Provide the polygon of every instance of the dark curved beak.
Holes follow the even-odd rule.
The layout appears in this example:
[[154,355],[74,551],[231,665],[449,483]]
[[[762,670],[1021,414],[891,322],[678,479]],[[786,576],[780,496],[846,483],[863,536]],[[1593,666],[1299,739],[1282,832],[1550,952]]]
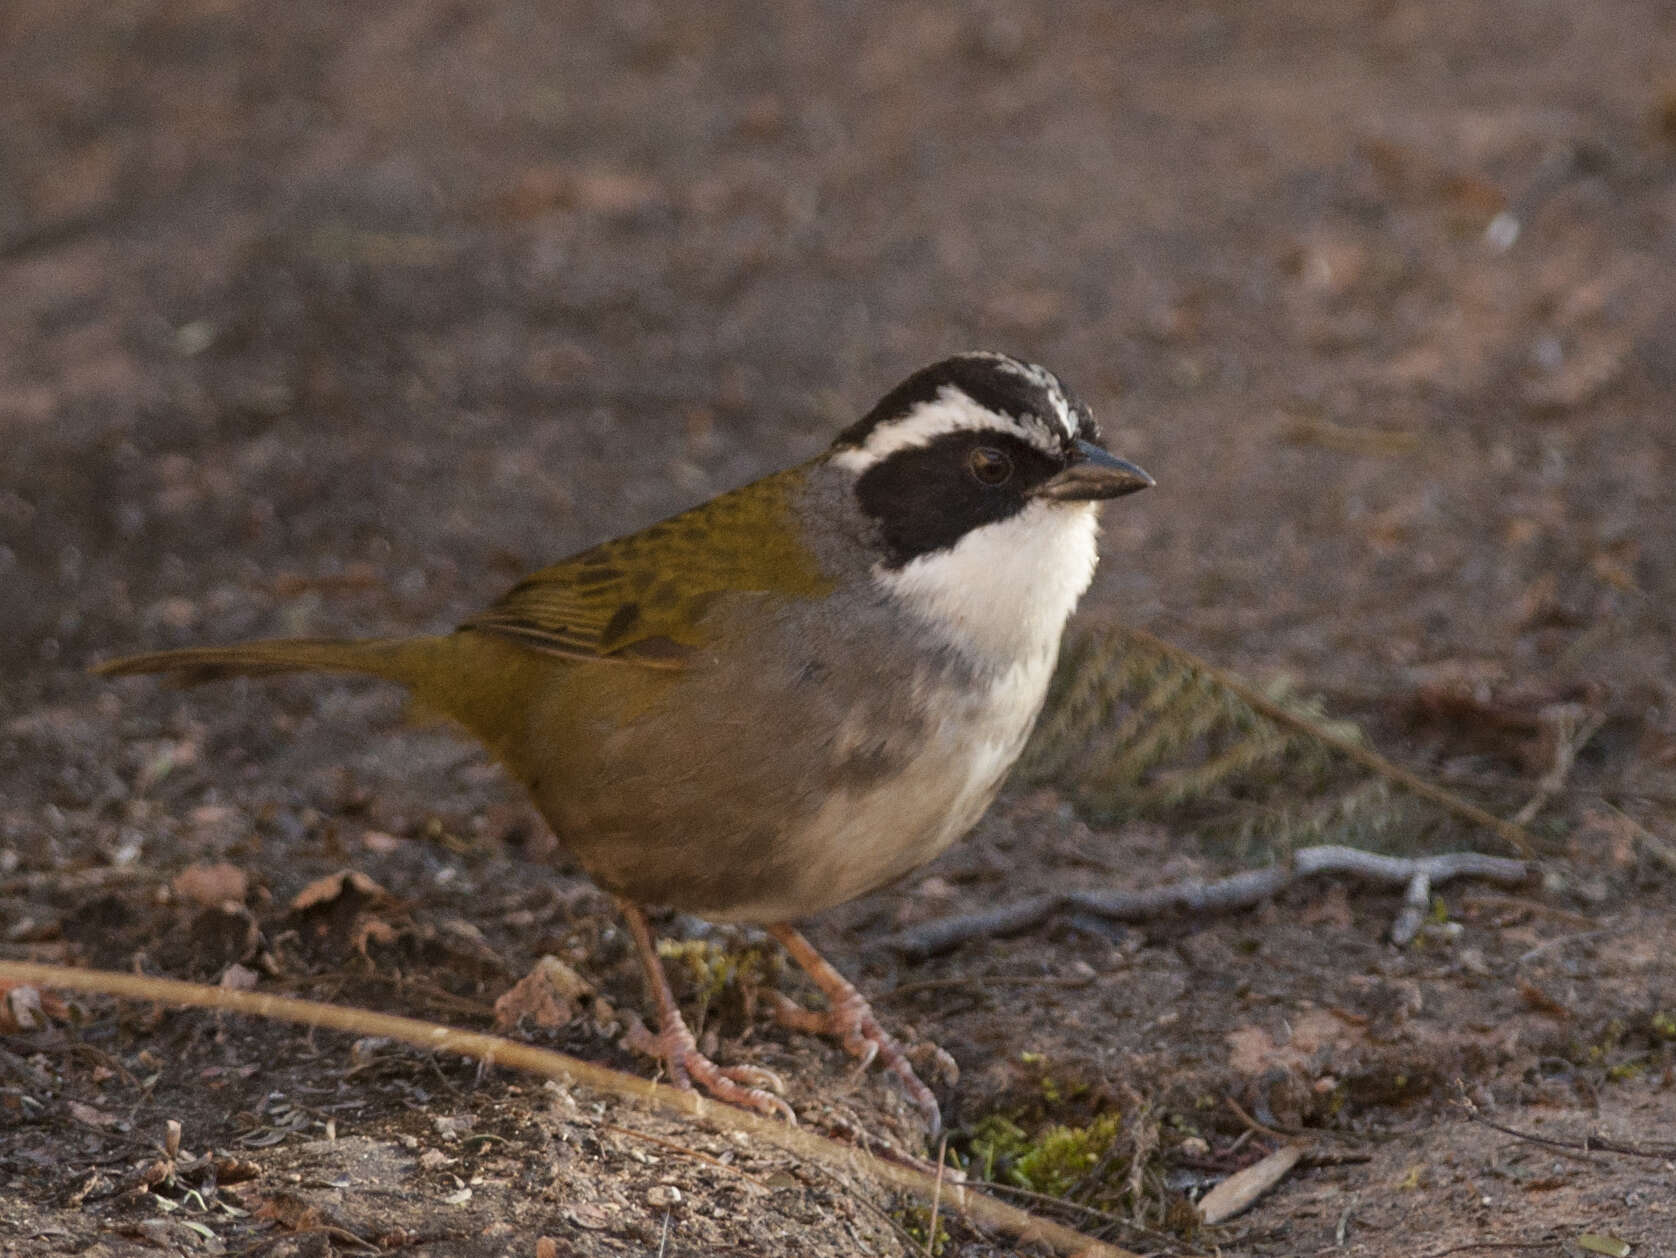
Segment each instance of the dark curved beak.
[[1077,440],[1074,462],[1038,486],[1034,492],[1035,496],[1060,501],[1102,500],[1116,498],[1153,486],[1156,482],[1147,472],[1087,441]]

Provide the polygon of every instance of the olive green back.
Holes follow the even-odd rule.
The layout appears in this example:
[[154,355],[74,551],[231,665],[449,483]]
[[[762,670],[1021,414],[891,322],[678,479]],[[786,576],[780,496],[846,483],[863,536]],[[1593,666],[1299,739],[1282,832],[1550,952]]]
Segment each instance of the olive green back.
[[794,515],[792,498],[806,475],[802,467],[768,476],[638,532],[599,545],[530,575],[484,612],[460,626],[506,637],[528,648],[583,660],[608,657],[676,667],[698,642],[697,625],[713,599],[724,593],[759,591],[814,598],[830,591],[831,584],[812,556]]

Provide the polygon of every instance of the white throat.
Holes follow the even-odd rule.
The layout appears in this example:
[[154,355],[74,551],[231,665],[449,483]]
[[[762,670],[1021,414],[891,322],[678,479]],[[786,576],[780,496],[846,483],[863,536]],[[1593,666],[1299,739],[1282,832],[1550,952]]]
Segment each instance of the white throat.
[[1052,666],[1066,621],[1092,579],[1097,559],[1097,504],[1036,501],[1009,518],[971,530],[953,547],[917,557],[898,569],[876,569],[875,577],[895,599],[977,663],[1003,673],[1020,666],[1032,670]]

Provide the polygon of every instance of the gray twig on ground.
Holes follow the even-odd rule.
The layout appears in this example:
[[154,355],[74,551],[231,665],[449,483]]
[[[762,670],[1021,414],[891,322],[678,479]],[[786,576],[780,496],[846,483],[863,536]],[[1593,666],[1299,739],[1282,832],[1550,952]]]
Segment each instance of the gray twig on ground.
[[1042,895],[982,912],[933,920],[895,934],[883,943],[908,958],[923,958],[943,953],[970,939],[1015,934],[1036,927],[1061,911],[1077,911],[1125,922],[1149,921],[1175,913],[1211,913],[1255,906],[1293,883],[1318,875],[1340,874],[1380,886],[1423,887],[1427,897],[1431,886],[1467,876],[1502,885],[1516,885],[1527,880],[1533,867],[1530,862],[1469,852],[1410,858],[1388,856],[1337,845],[1321,845],[1297,850],[1288,862],[1211,881],[1194,879],[1136,891],[1101,890]]

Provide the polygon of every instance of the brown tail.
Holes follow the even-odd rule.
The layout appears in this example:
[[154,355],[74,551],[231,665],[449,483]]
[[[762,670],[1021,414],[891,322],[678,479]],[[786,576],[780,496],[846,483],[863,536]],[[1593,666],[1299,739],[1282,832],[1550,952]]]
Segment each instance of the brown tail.
[[411,685],[414,650],[427,639],[274,639],[218,646],[196,647],[148,653],[109,660],[94,666],[93,672],[107,676],[158,673],[169,674],[186,685],[238,676],[261,676],[298,671],[340,672],[366,674]]

